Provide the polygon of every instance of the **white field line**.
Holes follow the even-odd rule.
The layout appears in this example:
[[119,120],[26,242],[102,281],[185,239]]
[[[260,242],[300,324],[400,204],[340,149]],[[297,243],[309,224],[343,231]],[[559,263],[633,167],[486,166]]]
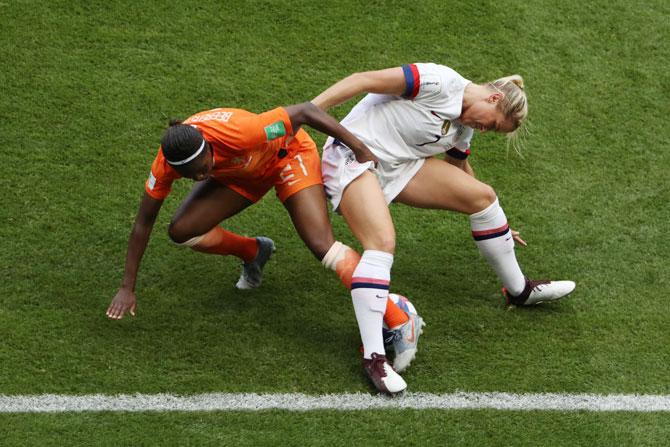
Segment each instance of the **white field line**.
[[393,398],[359,393],[347,394],[314,395],[296,394],[213,393],[184,396],[168,394],[100,395],[0,395],[0,413],[85,412],[110,411],[120,412],[173,411],[254,411],[279,409],[291,411],[336,410],[344,411],[378,409],[437,409],[446,410],[487,409],[521,411],[541,410],[546,411],[581,411],[604,412],[620,411],[633,412],[670,412],[670,395],[618,395],[473,393],[461,392],[450,394],[434,394],[416,392]]

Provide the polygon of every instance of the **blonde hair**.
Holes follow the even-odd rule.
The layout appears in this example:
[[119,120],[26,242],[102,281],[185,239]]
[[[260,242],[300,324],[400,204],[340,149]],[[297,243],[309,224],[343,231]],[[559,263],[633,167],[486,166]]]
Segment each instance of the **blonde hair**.
[[521,139],[527,132],[526,122],[528,113],[528,103],[526,93],[524,89],[524,83],[523,79],[520,75],[516,74],[510,76],[504,77],[488,83],[491,88],[503,94],[504,98],[499,103],[499,107],[506,118],[513,124],[514,130],[507,134],[508,144],[514,148],[516,152],[520,153],[521,143]]

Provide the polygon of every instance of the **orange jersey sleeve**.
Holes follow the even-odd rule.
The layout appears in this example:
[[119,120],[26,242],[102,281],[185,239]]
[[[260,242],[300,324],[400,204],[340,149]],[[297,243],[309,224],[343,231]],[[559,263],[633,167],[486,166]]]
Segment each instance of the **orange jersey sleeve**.
[[215,109],[197,114],[189,118],[185,123],[194,125],[209,137],[208,141],[224,145],[230,149],[242,150],[280,140],[282,144],[288,137],[293,135],[293,129],[289,116],[285,109],[280,107],[260,114],[256,114],[240,109]]
[[172,184],[175,180],[181,177],[167,162],[161,150],[159,149],[158,153],[152,164],[150,173],[145,185],[145,191],[153,198],[157,200],[163,200],[168,196],[171,190]]

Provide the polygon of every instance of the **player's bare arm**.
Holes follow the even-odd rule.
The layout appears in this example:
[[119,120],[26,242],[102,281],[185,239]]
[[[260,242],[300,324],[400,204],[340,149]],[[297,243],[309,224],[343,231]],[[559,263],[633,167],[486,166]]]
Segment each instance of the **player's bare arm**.
[[106,315],[112,319],[121,319],[127,312],[134,316],[136,307],[135,285],[140,262],[147,245],[155,222],[163,202],[162,200],[157,200],[153,198],[145,192],[138,211],[129,240],[125,265],[124,275],[121,286],[107,309]]
[[366,145],[353,135],[334,118],[310,102],[307,102],[290,106],[285,108],[290,118],[293,129],[298,129],[303,123],[317,130],[340,140],[352,150],[356,156],[357,161],[360,163],[371,161],[377,162],[377,158],[373,155]]
[[406,87],[406,82],[404,73],[402,67],[396,67],[382,70],[355,73],[339,81],[314,98],[311,102],[323,110],[327,110],[352,98],[363,93],[374,93],[396,95],[402,95]]

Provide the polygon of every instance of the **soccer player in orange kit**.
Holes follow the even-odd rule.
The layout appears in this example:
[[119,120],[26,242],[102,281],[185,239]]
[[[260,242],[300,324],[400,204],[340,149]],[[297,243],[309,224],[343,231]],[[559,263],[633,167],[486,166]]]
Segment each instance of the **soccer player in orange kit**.
[[[311,103],[307,102],[257,114],[240,109],[220,108],[197,113],[183,122],[172,121],[161,140],[161,147],[151,167],[151,171],[129,240],[123,280],[106,313],[110,319],[121,319],[127,313],[135,315],[136,303],[135,284],[140,262],[159,211],[175,180],[184,176],[197,182],[174,215],[168,230],[170,238],[176,243],[204,253],[236,256],[244,262],[242,274],[236,286],[241,289],[258,287],[261,282],[263,267],[275,249],[273,241],[265,237],[249,238],[224,230],[219,224],[259,200],[273,187],[287,210],[298,233],[313,254],[327,267],[337,272],[345,286],[350,287],[352,274],[361,257],[354,250],[335,240],[330,223],[321,176],[321,164],[315,143],[300,126],[304,124],[339,139],[354,151],[358,162],[377,161],[367,147],[330,116]],[[384,320],[388,327],[396,331],[397,339],[404,337],[414,341],[408,352],[401,352],[405,368],[414,357],[421,328],[413,325],[410,316],[389,299]]]

